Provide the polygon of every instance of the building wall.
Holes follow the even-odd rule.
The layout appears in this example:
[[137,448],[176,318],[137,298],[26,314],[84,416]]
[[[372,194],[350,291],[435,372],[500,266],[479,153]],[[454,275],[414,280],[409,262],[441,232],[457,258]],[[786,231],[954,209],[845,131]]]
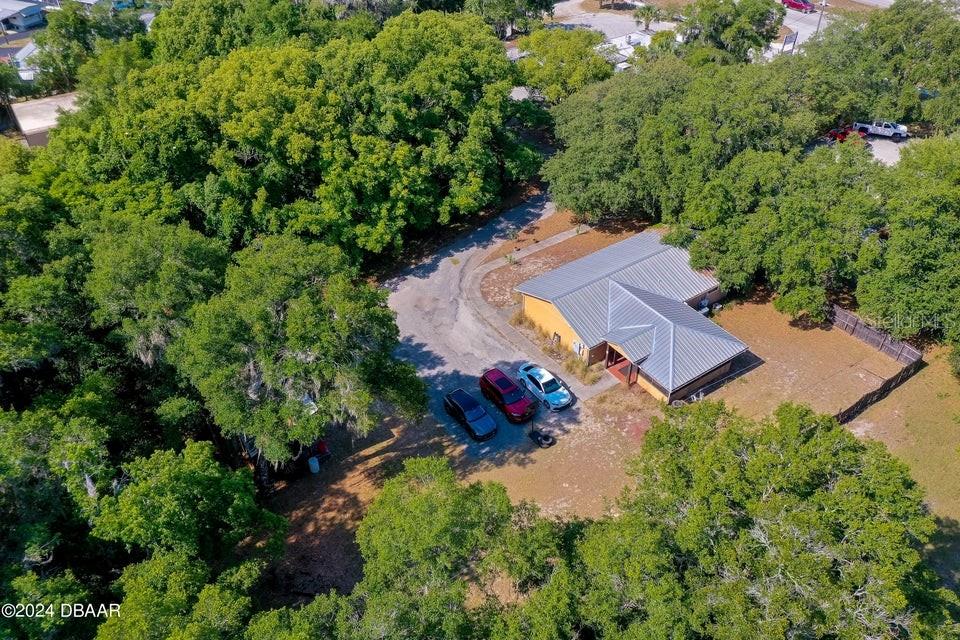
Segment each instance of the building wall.
[[644,371],[639,371],[636,376],[636,383],[648,393],[656,399],[660,401],[668,401],[668,395],[653,382],[645,377]]
[[732,361],[728,361],[697,379],[683,387],[674,391],[670,396],[670,400],[683,399],[691,395],[704,386],[715,381],[720,379],[729,373],[732,365]]
[[687,300],[687,304],[695,309],[699,310],[701,301],[703,298],[707,298],[710,306],[717,303],[725,297],[718,286],[705,294],[699,295]]
[[587,364],[590,365],[603,360],[606,358],[607,348],[607,342],[601,342],[600,344],[595,346],[586,353],[587,360]]
[[3,24],[8,28],[17,31],[22,31],[43,24],[44,18],[42,8],[38,5],[34,5],[8,17]]
[[[560,345],[565,349],[576,352],[573,344],[583,342],[552,303],[530,296],[522,295],[522,310],[525,317],[537,326],[552,336],[557,333],[560,337]],[[588,346],[584,346],[581,356],[586,356]]]
[[26,134],[24,137],[26,142],[29,147],[39,147],[47,145],[49,137],[49,130],[42,130]]

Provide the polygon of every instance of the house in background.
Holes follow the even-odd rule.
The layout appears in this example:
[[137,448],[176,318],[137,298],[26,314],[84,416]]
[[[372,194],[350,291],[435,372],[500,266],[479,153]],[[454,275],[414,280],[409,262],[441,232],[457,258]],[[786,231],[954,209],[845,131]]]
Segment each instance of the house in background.
[[36,45],[32,40],[12,56],[11,62],[16,69],[22,81],[27,82],[33,82],[39,70],[32,58],[37,51]]
[[49,130],[56,126],[60,115],[71,112],[76,110],[76,93],[68,93],[39,99],[16,103],[11,105],[17,125],[25,137],[28,147],[43,146],[47,143]]
[[42,6],[36,3],[17,0],[0,0],[0,24],[4,30],[18,32],[41,26],[45,20]]
[[638,384],[658,399],[668,401],[687,397],[705,385],[723,377],[729,372],[733,359],[747,351],[747,346],[700,313],[723,297],[717,279],[689,267],[689,255],[685,250],[663,244],[659,234],[647,231],[525,282],[516,288],[522,298],[522,311],[525,317],[553,338],[560,346],[576,353],[590,364],[603,361],[610,372],[629,385]]

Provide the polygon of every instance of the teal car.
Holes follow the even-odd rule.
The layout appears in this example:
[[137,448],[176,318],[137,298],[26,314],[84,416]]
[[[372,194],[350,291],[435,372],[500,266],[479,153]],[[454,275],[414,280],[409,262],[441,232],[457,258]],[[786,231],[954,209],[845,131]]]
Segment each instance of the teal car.
[[571,405],[573,401],[573,395],[564,383],[544,368],[532,363],[527,363],[518,368],[518,379],[523,386],[547,408],[553,411],[559,411]]

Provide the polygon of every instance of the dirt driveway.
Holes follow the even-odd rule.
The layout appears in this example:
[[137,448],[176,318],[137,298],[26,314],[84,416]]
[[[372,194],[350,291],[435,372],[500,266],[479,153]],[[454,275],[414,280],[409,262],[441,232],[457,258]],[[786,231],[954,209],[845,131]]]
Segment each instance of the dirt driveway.
[[[331,589],[348,593],[361,576],[361,560],[355,540],[356,527],[384,480],[397,470],[407,456],[444,454],[465,481],[491,480],[503,483],[513,501],[532,500],[548,515],[591,517],[608,511],[626,483],[625,461],[639,449],[642,437],[661,408],[648,395],[623,389],[610,376],[591,388],[565,377],[577,396],[574,406],[559,413],[541,411],[532,424],[557,436],[557,445],[541,450],[528,437],[528,426],[509,425],[489,406],[501,429],[495,438],[485,443],[475,443],[442,411],[442,394],[459,386],[474,390],[481,370],[496,364],[511,372],[522,362],[532,359],[547,363],[549,359],[521,336],[480,295],[481,276],[501,265],[497,260],[484,263],[491,250],[521,228],[554,214],[553,204],[539,196],[447,246],[430,259],[386,283],[391,292],[389,304],[395,310],[402,339],[399,355],[415,363],[430,392],[430,415],[419,424],[408,424],[390,417],[366,439],[354,441],[345,433],[330,434],[329,440],[334,456],[317,474],[281,487],[271,501],[272,508],[286,516],[291,524],[284,556],[272,569],[271,591],[273,604],[288,604]],[[533,253],[549,246],[554,236],[524,249]],[[501,331],[515,333],[511,342]]]

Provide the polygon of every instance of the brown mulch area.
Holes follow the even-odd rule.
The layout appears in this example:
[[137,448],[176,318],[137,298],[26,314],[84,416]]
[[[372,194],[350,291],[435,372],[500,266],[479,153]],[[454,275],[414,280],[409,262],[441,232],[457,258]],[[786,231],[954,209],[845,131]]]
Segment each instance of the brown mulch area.
[[616,227],[594,228],[574,237],[527,256],[511,264],[507,264],[488,273],[481,282],[481,292],[487,302],[498,308],[507,308],[515,303],[513,289],[519,284],[568,262],[583,257],[600,249],[620,241],[643,230],[646,223],[638,221],[622,224]]
[[493,249],[484,260],[484,264],[506,256],[558,234],[573,228],[577,223],[572,212],[566,211],[560,211],[524,227],[519,233],[516,238],[505,241]]
[[264,598],[272,606],[285,606],[308,601],[316,595],[333,589],[341,593],[349,593],[362,576],[362,560],[356,540],[357,528],[370,503],[378,493],[384,481],[400,469],[403,459],[411,456],[441,454],[448,448],[442,427],[429,418],[416,425],[409,425],[389,416],[373,433],[363,439],[353,439],[343,430],[332,432],[325,438],[331,448],[332,458],[324,462],[319,473],[278,484],[276,493],[267,501],[270,509],[286,517],[289,524],[283,556],[269,569]]

